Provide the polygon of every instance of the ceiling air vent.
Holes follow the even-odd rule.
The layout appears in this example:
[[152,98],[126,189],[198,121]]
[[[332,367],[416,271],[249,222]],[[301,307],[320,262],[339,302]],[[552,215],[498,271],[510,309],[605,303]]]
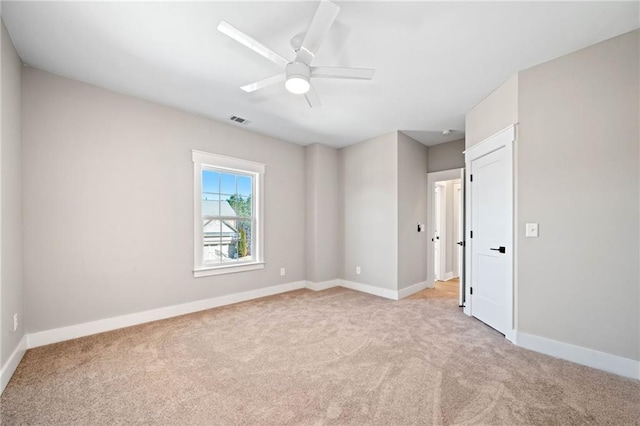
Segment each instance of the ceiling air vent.
[[240,124],[244,124],[245,125],[249,123],[245,118],[239,117],[234,115],[230,117],[230,120],[236,122]]

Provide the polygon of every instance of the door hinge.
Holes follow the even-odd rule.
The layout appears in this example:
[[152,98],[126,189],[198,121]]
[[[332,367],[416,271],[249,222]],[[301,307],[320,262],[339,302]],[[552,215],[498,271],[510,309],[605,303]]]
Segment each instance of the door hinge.
[[470,287],[470,294],[473,295],[473,289],[474,288]]
[[470,182],[473,182],[473,176],[474,175],[470,174]]

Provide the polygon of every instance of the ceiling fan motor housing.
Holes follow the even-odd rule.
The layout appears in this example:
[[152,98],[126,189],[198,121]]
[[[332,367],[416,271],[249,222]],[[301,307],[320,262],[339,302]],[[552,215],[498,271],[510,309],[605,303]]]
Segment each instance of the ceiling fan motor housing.
[[310,89],[310,70],[309,66],[301,62],[294,61],[286,65],[286,77],[285,86],[291,93],[298,94],[306,94]]
[[308,80],[310,79],[310,68],[307,64],[300,62],[295,61],[290,63],[286,65],[286,75],[287,79],[298,77],[298,78],[302,78]]

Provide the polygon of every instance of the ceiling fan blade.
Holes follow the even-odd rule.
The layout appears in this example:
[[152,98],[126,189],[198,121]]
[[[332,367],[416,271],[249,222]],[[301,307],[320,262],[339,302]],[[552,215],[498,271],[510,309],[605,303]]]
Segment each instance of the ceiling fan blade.
[[221,32],[264,57],[281,66],[286,66],[289,62],[285,58],[234,27],[225,21],[221,21],[217,28]]
[[311,77],[318,78],[333,78],[352,79],[371,80],[375,73],[375,69],[340,67],[323,67],[311,67]]
[[320,46],[326,34],[332,25],[336,18],[340,9],[337,5],[327,0],[322,0],[319,5],[317,10],[303,40],[297,56],[297,60],[309,64]]
[[312,108],[321,106],[321,103],[313,87],[314,86],[311,86],[308,92],[305,94],[305,98],[309,106]]
[[281,73],[270,77],[242,86],[241,85],[241,89],[249,93],[253,92],[271,85],[276,84],[285,80],[285,73]]

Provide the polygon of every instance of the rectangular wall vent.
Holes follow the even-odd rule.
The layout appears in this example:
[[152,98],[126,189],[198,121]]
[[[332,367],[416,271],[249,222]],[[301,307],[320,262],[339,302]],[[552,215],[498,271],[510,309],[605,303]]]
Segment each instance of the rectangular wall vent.
[[244,124],[245,125],[249,123],[248,120],[244,119],[245,118],[239,117],[234,115],[230,117],[230,120],[236,122],[240,124]]

